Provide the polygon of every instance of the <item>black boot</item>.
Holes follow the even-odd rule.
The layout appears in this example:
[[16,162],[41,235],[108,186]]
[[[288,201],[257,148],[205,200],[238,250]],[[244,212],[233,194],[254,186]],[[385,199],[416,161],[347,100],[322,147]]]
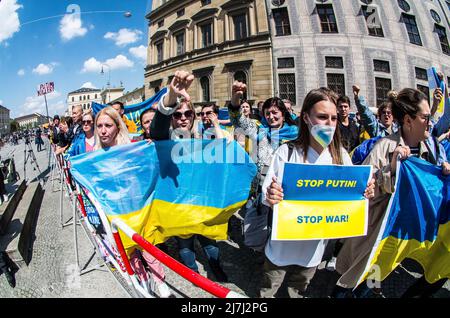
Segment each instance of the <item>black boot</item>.
[[16,284],[16,282],[13,271],[9,269],[10,270],[5,271],[4,273],[9,285],[13,288],[15,288]]
[[219,261],[210,259],[209,262],[210,267],[218,282],[228,282],[228,280],[227,276],[221,267]]

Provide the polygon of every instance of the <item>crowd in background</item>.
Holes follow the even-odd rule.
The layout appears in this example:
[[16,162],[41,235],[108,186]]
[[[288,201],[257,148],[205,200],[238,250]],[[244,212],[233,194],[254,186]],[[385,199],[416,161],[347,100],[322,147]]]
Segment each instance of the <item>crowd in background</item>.
[[[366,187],[365,196],[369,201],[369,227],[367,236],[333,241],[322,240],[289,242],[268,240],[264,247],[264,274],[260,290],[260,297],[274,297],[281,285],[285,282],[290,297],[303,297],[323,257],[326,246],[331,243],[335,246],[333,256],[327,263],[327,270],[337,270],[341,276],[330,297],[367,297],[371,295],[382,296],[381,291],[369,288],[364,284],[354,290],[378,233],[389,199],[393,193],[397,158],[417,157],[442,168],[442,175],[450,175],[450,170],[445,147],[449,140],[450,116],[448,108],[437,122],[433,117],[442,98],[448,100],[448,91],[436,90],[430,106],[426,95],[415,89],[407,88],[390,92],[387,101],[378,107],[377,114],[373,113],[359,86],[353,85],[353,97],[339,96],[328,88],[318,88],[309,92],[303,101],[300,114],[295,113],[293,102],[275,97],[257,103],[256,108],[243,98],[247,88],[244,83],[236,82],[232,85],[232,100],[226,107],[230,118],[219,119],[220,108],[213,103],[195,107],[191,101],[189,89],[194,79],[193,74],[177,70],[170,84],[168,92],[163,96],[155,109],[151,108],[144,111],[139,118],[144,132],[140,136],[130,138],[128,130],[134,124],[124,116],[124,104],[117,102],[103,108],[96,116],[90,111],[83,111],[81,105],[73,107],[71,117],[54,116],[53,121],[49,128],[50,138],[57,154],[64,154],[66,158],[101,149],[143,140],[151,141],[184,139],[188,138],[236,140],[247,152],[251,153],[259,171],[253,182],[248,205],[267,212],[270,218],[272,206],[283,200],[283,189],[278,182],[281,165],[286,162],[297,163],[348,165],[359,164],[373,165],[374,174]],[[188,268],[198,272],[194,242],[198,241],[207,257],[210,268],[218,281],[228,281],[227,276],[221,266],[222,256],[215,241],[197,234],[188,239],[176,238],[181,260]],[[164,272],[160,263],[146,252],[136,251],[132,256],[132,263],[142,281],[153,275],[162,297],[170,297],[170,292],[164,282]],[[447,279],[429,285],[423,278],[409,288],[405,296],[428,296],[441,287]],[[356,114],[350,112],[352,100],[357,110]]]

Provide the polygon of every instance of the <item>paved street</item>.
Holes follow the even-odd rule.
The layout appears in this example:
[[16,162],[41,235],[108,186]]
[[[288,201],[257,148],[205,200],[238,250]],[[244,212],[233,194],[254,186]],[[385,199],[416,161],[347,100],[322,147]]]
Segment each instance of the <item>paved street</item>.
[[[59,192],[53,191],[51,181],[47,180],[45,187],[45,193],[38,219],[31,263],[27,268],[22,268],[16,273],[17,285],[15,289],[10,288],[3,274],[0,278],[0,298],[9,297],[83,297],[87,298],[106,297],[130,297],[122,286],[107,269],[96,270],[78,277],[76,270],[72,226],[68,226],[62,229],[59,220]],[[232,217],[230,221],[230,236],[231,240],[218,242],[222,255],[222,264],[230,282],[223,285],[235,291],[253,297],[257,296],[258,285],[262,277],[262,255],[254,252],[243,246],[240,223],[238,217]],[[383,293],[389,297],[399,297],[420,273],[419,267],[410,260],[397,269],[383,284]],[[339,276],[334,272],[329,272],[324,269],[319,269],[308,291],[308,297],[326,297],[331,291]],[[166,269],[167,281],[174,291],[177,297],[211,297],[210,295]],[[80,229],[79,236],[80,262],[82,266],[95,264],[98,260],[93,253],[92,247]],[[24,143],[17,146],[5,146],[0,153],[2,160],[6,159],[8,154],[13,150],[17,169],[22,179],[23,173]],[[44,175],[48,164],[47,149],[38,153],[33,143],[33,148],[41,170]],[[209,275],[207,261],[199,246],[197,246],[200,272],[214,280],[214,276]],[[166,244],[170,255],[178,259],[177,248],[174,240],[169,240]],[[72,212],[68,198],[64,197],[64,220],[69,221]],[[442,290],[435,297],[450,298],[450,285],[448,281]],[[32,165],[28,162],[26,174],[35,176],[31,169]],[[280,298],[286,296],[286,291],[281,289],[279,293]],[[18,185],[8,185],[10,191]],[[330,256],[328,251],[325,256]],[[332,246],[327,249],[331,250]]]

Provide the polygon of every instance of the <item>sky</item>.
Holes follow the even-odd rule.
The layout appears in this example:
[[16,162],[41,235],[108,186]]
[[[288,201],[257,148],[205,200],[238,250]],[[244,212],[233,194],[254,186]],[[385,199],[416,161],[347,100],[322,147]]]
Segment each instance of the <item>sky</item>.
[[[82,87],[99,88],[106,88],[110,71],[111,87],[119,87],[122,82],[126,92],[142,86],[144,82],[144,68],[146,64],[146,54],[148,39],[148,21],[144,18],[151,8],[151,0],[0,0],[0,104],[11,110],[10,117],[13,118],[34,113],[46,114],[44,96],[37,96],[37,86],[47,82],[54,82],[56,91],[47,95],[48,111],[50,117],[56,114],[63,115],[67,107],[67,94]],[[104,75],[100,74],[102,63],[109,65],[104,67]],[[124,12],[131,12],[131,17],[125,17]]]

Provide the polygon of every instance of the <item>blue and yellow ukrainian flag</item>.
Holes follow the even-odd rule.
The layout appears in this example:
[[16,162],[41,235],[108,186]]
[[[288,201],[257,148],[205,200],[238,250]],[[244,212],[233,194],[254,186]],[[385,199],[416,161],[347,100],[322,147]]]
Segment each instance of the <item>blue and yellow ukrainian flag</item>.
[[[235,141],[227,144],[225,139],[211,141],[195,140],[165,141],[157,142],[148,145],[146,141],[104,149],[71,158],[71,171],[76,181],[89,190],[99,203],[110,221],[116,218],[120,218],[152,244],[158,244],[173,236],[186,238],[194,234],[200,234],[213,239],[222,240],[227,238],[227,227],[229,218],[247,201],[251,182],[256,174],[256,167],[247,154]],[[129,239],[122,235],[125,249],[136,245]]]
[[376,243],[364,273],[359,281],[361,282],[368,278],[382,281],[406,258],[414,259],[421,264],[424,270],[425,279],[431,284],[445,277],[450,278],[450,227],[449,176],[443,176],[440,167],[434,166],[423,160],[413,157],[401,162],[395,192],[392,196]]
[[[143,133],[142,128],[140,121],[140,116],[142,112],[150,108],[156,109],[158,103],[162,97],[167,91],[166,86],[158,92],[158,93],[146,100],[142,102],[137,104],[129,105],[124,106],[124,121],[126,122],[128,130],[132,134],[139,134]],[[105,105],[93,102],[92,104],[92,108],[94,116],[104,108],[108,105]]]

